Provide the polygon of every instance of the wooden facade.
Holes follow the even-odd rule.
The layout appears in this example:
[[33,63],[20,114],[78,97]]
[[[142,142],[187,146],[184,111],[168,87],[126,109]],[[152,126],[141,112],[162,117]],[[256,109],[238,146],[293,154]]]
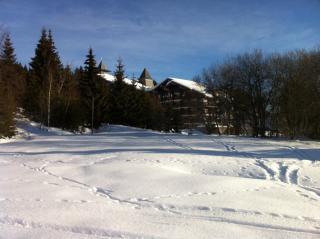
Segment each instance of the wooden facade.
[[205,92],[204,87],[194,82],[186,80],[172,78],[168,78],[153,89],[153,93],[158,96],[162,105],[164,106],[168,120],[169,120],[168,125],[176,130],[187,129],[194,129],[196,128],[205,131],[213,124],[212,120],[214,111],[213,96]]

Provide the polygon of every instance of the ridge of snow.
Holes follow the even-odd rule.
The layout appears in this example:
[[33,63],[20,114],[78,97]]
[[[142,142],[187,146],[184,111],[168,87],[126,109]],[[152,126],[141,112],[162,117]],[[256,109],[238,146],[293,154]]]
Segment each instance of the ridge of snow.
[[173,82],[180,85],[185,87],[191,90],[193,90],[205,95],[207,97],[211,98],[213,97],[212,94],[207,93],[206,90],[205,86],[202,85],[194,81],[190,80],[183,79],[172,77],[168,77],[168,78],[154,88],[154,89],[161,85],[162,84],[170,85]]
[[[138,90],[144,89],[148,89],[150,88],[138,82],[132,83],[134,82],[130,79],[126,78],[125,77],[123,81],[127,84],[130,85],[135,85],[136,89],[140,89]],[[114,82],[116,80],[115,76],[107,73],[100,73],[98,74],[106,80],[106,81],[110,82]]]
[[[194,81],[190,80],[183,79],[170,77],[168,78],[172,80],[172,81],[176,83],[186,87],[192,90],[194,90],[201,93],[206,95],[206,96],[211,98],[212,96],[212,95],[206,92],[206,88],[202,85]],[[171,82],[167,83],[170,84],[170,83]]]

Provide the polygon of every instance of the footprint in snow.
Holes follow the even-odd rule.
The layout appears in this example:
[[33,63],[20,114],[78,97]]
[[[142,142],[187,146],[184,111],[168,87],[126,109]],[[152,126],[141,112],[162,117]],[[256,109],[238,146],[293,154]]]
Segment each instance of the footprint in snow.
[[61,203],[65,203],[70,202],[66,199],[56,199],[55,202]]
[[301,217],[306,221],[317,222],[317,219],[316,219],[309,217]]
[[258,211],[254,211],[254,214],[259,215],[263,215],[263,213]]
[[275,213],[269,213],[270,216],[275,217],[281,217],[279,214]]
[[295,218],[289,215],[283,214],[283,217],[289,219],[293,219]]
[[232,208],[222,208],[223,211],[228,212],[236,212],[236,210]]
[[205,211],[210,211],[210,208],[205,206],[201,206],[197,208],[198,210]]

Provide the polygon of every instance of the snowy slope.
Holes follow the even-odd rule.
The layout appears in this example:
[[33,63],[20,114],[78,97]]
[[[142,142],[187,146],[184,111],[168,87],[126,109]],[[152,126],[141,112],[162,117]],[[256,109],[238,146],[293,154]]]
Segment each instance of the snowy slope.
[[0,238],[260,238],[320,238],[320,143],[310,141],[296,142],[266,140],[225,136],[218,136],[165,134],[122,126],[111,126],[94,135],[50,134],[41,134],[30,123],[29,128],[24,126],[24,130],[37,131],[29,138],[0,144]]

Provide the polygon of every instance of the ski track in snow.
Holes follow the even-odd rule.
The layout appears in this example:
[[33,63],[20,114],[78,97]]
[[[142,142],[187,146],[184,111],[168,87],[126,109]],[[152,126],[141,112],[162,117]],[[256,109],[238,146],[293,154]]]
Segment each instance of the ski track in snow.
[[228,223],[253,227],[261,228],[266,229],[270,229],[283,231],[294,232],[299,232],[320,235],[320,233],[318,229],[318,227],[314,227],[314,229],[309,229],[295,228],[283,226],[272,225],[268,224],[251,222],[247,222],[239,220],[229,219],[221,217],[200,216],[188,215],[194,219],[198,219],[208,221],[212,221]]
[[[281,162],[276,163],[272,162],[273,166],[268,166],[269,161],[265,159],[259,157],[255,157],[245,152],[237,150],[236,146],[229,143],[223,142],[223,140],[218,141],[213,138],[212,141],[225,147],[226,150],[230,152],[234,152],[247,158],[255,159],[255,165],[259,167],[264,173],[265,179],[270,180],[279,181],[287,184],[294,185],[298,187],[303,191],[308,191],[306,192],[311,193],[316,196],[320,199],[320,190],[315,189],[300,185],[299,182],[299,170],[300,170],[299,166],[295,164],[293,165],[286,165],[285,163]],[[310,158],[296,147],[288,146],[286,147],[290,150],[296,155],[299,160],[303,160],[306,158]],[[302,192],[298,189],[297,191],[300,195],[306,198],[310,198],[311,200],[315,201],[315,199]]]
[[[239,220],[232,220],[214,216],[208,216],[189,214],[187,212],[207,212],[215,215],[222,212],[225,213],[254,216],[256,217],[263,216],[286,219],[310,222],[320,224],[320,218],[300,217],[284,214],[259,211],[230,208],[216,208],[205,206],[180,206],[172,204],[160,203],[156,202],[157,199],[190,197],[195,196],[213,196],[221,192],[191,192],[181,195],[171,194],[173,195],[162,195],[151,198],[140,198],[122,199],[112,196],[110,191],[102,189],[98,187],[91,186],[73,179],[56,175],[48,171],[46,168],[49,164],[48,161],[39,167],[31,167],[24,163],[20,165],[32,171],[43,173],[59,179],[60,180],[77,185],[78,188],[86,191],[96,196],[105,198],[112,201],[113,203],[130,205],[132,209],[149,208],[171,214],[179,215],[190,218],[194,218],[202,220],[214,221],[230,223],[256,227],[282,230],[287,231],[302,232],[320,235],[320,233],[315,227],[315,230],[307,230],[296,228],[274,226],[266,224],[253,223]],[[82,233],[90,235],[117,237],[122,238],[122,235],[115,233],[107,234],[110,232],[95,230],[92,234],[92,230],[87,228],[70,228],[62,226],[42,226],[41,224],[31,223],[23,225],[23,226],[35,228],[44,228],[67,231],[77,233]],[[89,200],[80,200],[56,199],[55,202],[60,203],[97,203]],[[46,200],[39,198],[30,199],[27,201],[43,202]],[[283,167],[282,173],[285,176],[279,176],[278,179],[283,178],[287,175],[285,172],[288,167]],[[260,191],[262,188],[252,188],[244,191]],[[9,225],[11,220],[0,219],[0,223],[4,224],[9,221]],[[289,184],[292,177],[287,177],[283,180]],[[3,199],[9,201],[23,201],[23,199],[16,198],[15,200]],[[307,197],[309,196],[298,190],[296,191]],[[276,175],[269,170],[270,175]],[[130,238],[141,238],[134,236],[130,236]],[[236,147],[232,147],[234,151]],[[237,193],[237,190],[232,193]],[[268,190],[268,188],[263,189]]]
[[87,184],[77,181],[77,180],[57,175],[52,173],[46,169],[46,166],[48,166],[48,163],[46,163],[39,168],[35,167],[31,167],[24,163],[20,164],[24,167],[36,172],[40,172],[58,179],[65,182],[71,183],[76,185],[79,189],[87,191],[87,192],[96,196],[105,198],[115,203],[119,204],[119,203],[132,205],[136,206],[140,206],[137,203],[125,200],[112,196],[112,192],[109,190],[103,189],[95,186],[91,186]]
[[132,239],[138,238],[155,239],[158,237],[147,236],[130,233],[119,231],[110,230],[95,228],[80,226],[67,226],[55,224],[45,224],[31,221],[27,221],[23,219],[19,218],[15,218],[7,216],[3,217],[0,217],[0,224],[8,225],[18,227],[29,229],[41,229],[58,231],[65,232],[80,234],[88,236],[93,236],[101,238],[107,238],[105,237],[114,238],[134,238]]
[[193,148],[184,144],[179,143],[173,139],[171,137],[170,139],[168,135],[167,137],[164,137],[164,139],[167,143],[168,142],[173,145],[186,150],[193,150]]
[[[200,206],[187,206],[171,204],[161,203],[163,204],[155,204],[157,209],[161,208],[164,212],[166,209],[170,209],[170,212],[181,215],[185,215],[185,212],[195,211],[200,212],[208,212],[216,214],[223,212],[224,213],[232,213],[233,215],[238,214],[242,216],[244,215],[265,216],[273,217],[278,218],[282,218],[295,220],[312,222],[316,222],[320,223],[320,215],[318,218],[306,217],[299,217],[291,215],[278,213],[260,211],[254,210],[250,210],[231,208],[220,207]],[[154,197],[154,199],[169,198],[178,198],[196,196],[210,196],[218,194],[214,192],[190,192],[184,195],[166,195],[162,196]],[[152,203],[154,202],[147,198],[139,199],[132,199],[130,200],[138,201],[144,203]],[[253,189],[252,191],[260,191],[260,189]]]
[[[107,237],[112,238],[142,238],[155,239],[160,237],[140,235],[126,232],[95,228],[80,226],[68,226],[55,224],[41,223],[26,220],[19,218],[5,216],[0,218],[0,224],[7,225],[29,229],[41,229],[58,231],[67,232],[92,236],[103,238]],[[209,221],[214,221],[218,222],[225,223],[261,228],[265,229],[269,229],[292,232],[299,232],[311,234],[320,235],[319,227],[315,226],[314,229],[293,228],[291,227],[272,225],[263,223],[247,222],[240,220],[233,219],[229,219],[224,217],[214,216],[208,216],[189,214],[180,214],[179,217],[188,217],[189,219]],[[286,215],[270,214],[271,216],[276,217],[284,217],[287,219],[292,219],[305,220],[313,222],[316,220],[308,218],[300,219]],[[237,211],[231,208],[221,208],[217,210],[232,213],[236,213]],[[202,211],[212,211],[212,208],[202,207],[198,207],[195,209]],[[261,215],[261,213],[252,211],[253,212],[249,212],[257,215]],[[242,213],[245,211],[239,211]]]
[[[160,204],[145,204],[144,202],[154,202],[147,199],[142,199],[138,198],[137,200],[133,199],[128,200],[119,198],[112,195],[112,191],[89,185],[70,178],[59,176],[50,172],[45,167],[49,165],[46,163],[40,167],[31,167],[22,162],[21,166],[33,171],[42,173],[53,177],[65,182],[74,184],[78,188],[85,191],[98,197],[107,199],[109,202],[131,206],[132,209],[151,208],[157,210],[163,211],[172,214],[177,214],[169,208],[165,208]],[[87,200],[77,200],[59,199],[55,202],[84,203],[89,203],[93,201]],[[37,199],[33,201],[44,201],[43,199]],[[73,185],[68,187],[74,187]],[[8,198],[7,201],[11,201]],[[19,201],[18,199],[14,201]],[[63,185],[66,186],[68,185]]]

